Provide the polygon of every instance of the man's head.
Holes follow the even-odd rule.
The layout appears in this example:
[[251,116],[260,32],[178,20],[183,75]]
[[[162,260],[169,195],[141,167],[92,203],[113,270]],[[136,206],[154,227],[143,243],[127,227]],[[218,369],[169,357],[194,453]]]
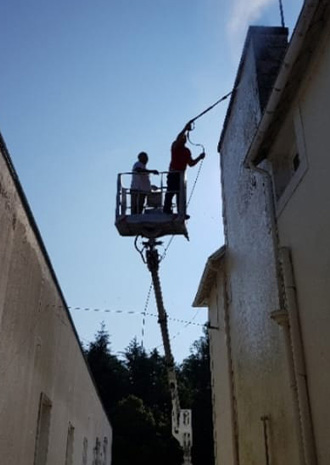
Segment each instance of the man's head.
[[147,164],[148,160],[148,156],[146,152],[140,152],[138,155],[138,160],[145,165]]

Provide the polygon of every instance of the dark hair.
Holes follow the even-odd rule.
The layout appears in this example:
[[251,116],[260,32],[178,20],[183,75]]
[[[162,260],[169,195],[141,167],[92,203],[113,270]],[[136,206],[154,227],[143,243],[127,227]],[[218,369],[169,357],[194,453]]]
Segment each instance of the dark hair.
[[148,159],[148,156],[146,152],[141,152],[138,154],[138,158],[140,161],[141,157],[147,157]]

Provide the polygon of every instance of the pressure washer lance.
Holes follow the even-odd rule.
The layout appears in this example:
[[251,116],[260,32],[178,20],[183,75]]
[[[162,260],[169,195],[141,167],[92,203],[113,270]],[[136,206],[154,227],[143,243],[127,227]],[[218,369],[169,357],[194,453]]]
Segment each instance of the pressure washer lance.
[[234,89],[222,97],[213,104],[203,111],[198,115],[189,121],[186,126],[190,126],[191,129],[186,129],[189,131],[193,130],[194,127],[192,126],[195,121],[208,112],[212,109],[217,105],[226,99],[233,93],[237,90],[238,86],[238,84]]
[[236,91],[239,86],[238,84],[233,90],[226,94],[218,100],[195,117],[193,119],[189,120],[185,127],[187,131],[187,138],[191,145],[198,146],[202,148],[202,153],[205,154],[205,147],[201,144],[192,142],[189,136],[189,132],[191,132],[195,127],[195,121],[204,115],[212,109],[217,105],[226,99],[232,94]]

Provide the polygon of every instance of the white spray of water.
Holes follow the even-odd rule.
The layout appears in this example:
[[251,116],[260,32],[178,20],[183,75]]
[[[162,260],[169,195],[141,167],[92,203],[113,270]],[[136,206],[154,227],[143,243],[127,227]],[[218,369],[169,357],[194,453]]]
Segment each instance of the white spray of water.
[[277,2],[274,0],[233,0],[231,13],[228,24],[228,30],[229,38],[232,44],[234,51],[239,46],[241,46],[242,41],[246,33],[247,27],[251,24],[259,19],[263,12],[265,8]]

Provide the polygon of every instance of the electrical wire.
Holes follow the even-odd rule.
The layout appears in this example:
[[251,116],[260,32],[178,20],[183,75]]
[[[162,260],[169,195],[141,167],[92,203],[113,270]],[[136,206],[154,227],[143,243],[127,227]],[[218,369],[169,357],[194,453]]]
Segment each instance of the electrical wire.
[[[190,321],[187,321],[183,329],[178,332],[172,337],[170,338],[170,342],[178,337],[179,337],[183,330],[185,330],[188,326],[193,325],[204,326],[204,324],[197,324],[192,321],[196,318],[196,317],[198,313],[198,309],[195,313],[195,314]],[[156,350],[157,349],[164,346],[161,344],[157,346],[156,345]]]
[[[69,310],[78,310],[100,312],[104,312],[106,313],[113,312],[118,314],[121,313],[132,315],[143,315],[142,337],[141,342],[141,346],[144,347],[144,339],[145,333],[144,328],[146,316],[151,317],[158,318],[159,316],[158,314],[154,314],[147,311],[153,286],[151,283],[148,293],[145,305],[143,312],[131,311],[116,310],[95,308],[85,307],[68,307]],[[190,326],[204,327],[206,325],[204,324],[193,322],[198,313],[198,309],[190,321],[174,318],[168,316],[168,320],[178,323],[184,324],[184,327],[171,338],[170,341],[179,337],[186,328]],[[164,346],[161,344],[154,349],[157,349]],[[59,307],[63,308],[63,306],[55,306],[55,305],[51,307]],[[87,341],[86,339],[83,340]]]
[[[66,307],[71,311],[77,311],[92,312],[113,313],[131,315],[143,315],[158,318],[158,314],[151,313],[146,311],[147,309],[147,304],[143,311],[125,310],[118,310],[120,309],[115,310],[106,308],[106,309],[99,308],[85,307]],[[168,319],[179,323],[186,324],[190,322],[188,321],[170,317]],[[148,304],[151,295],[152,283],[151,285],[148,294],[146,305],[148,301]],[[48,305],[45,307],[60,308],[64,308],[63,306],[55,305]],[[196,326],[203,326],[203,324],[195,323]]]
[[141,345],[143,348],[144,344],[145,329],[146,321],[146,317],[147,311],[149,304],[151,293],[151,292],[153,288],[153,284],[151,283],[149,287],[149,288],[145,304],[143,314],[142,312],[143,318],[142,322],[141,339]]

